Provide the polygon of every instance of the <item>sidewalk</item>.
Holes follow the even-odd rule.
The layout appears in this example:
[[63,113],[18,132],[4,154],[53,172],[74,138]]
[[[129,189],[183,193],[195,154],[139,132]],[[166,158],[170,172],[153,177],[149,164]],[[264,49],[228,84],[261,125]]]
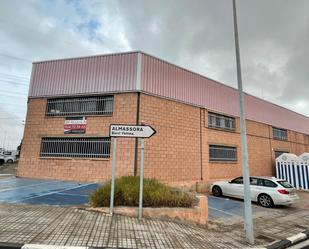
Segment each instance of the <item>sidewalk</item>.
[[[166,248],[190,248],[194,249],[203,248],[240,248],[249,247],[244,243],[243,230],[243,226],[241,220],[228,220],[211,222],[208,230],[194,226],[177,223],[169,221],[164,221],[153,219],[144,219],[139,222],[139,219],[116,215],[112,217],[105,214],[70,208],[42,206],[0,204],[0,242],[41,244],[119,248],[153,248],[157,249]],[[287,212],[285,208],[271,211],[266,210],[265,214],[259,213],[260,217],[256,217],[254,221],[256,237],[256,245],[266,245],[275,241],[295,234],[304,230],[309,225],[309,213],[307,209],[298,209],[293,212]]]
[[[166,221],[147,219],[140,221],[138,219],[115,215],[111,217],[105,214],[70,208],[50,207],[0,204],[0,242],[43,244],[104,247],[119,248],[190,248],[194,249],[199,248],[240,248],[246,245],[234,239],[235,233],[218,234],[218,232],[206,230],[202,228]],[[236,236],[241,236],[239,232]]]

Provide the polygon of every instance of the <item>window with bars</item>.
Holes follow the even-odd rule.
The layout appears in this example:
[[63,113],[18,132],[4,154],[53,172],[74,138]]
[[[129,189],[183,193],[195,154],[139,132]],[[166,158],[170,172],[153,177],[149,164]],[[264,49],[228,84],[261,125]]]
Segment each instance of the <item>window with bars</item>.
[[93,158],[110,158],[110,145],[111,141],[109,137],[107,138],[80,138],[76,137],[72,138],[50,137],[46,137],[42,139],[40,155],[42,157],[58,157]]
[[208,114],[208,126],[212,128],[217,128],[231,131],[235,131],[235,119],[236,118],[223,115],[210,112]]
[[113,111],[113,96],[94,96],[92,97],[82,97],[66,98],[62,98],[48,99],[47,101],[46,116],[58,116],[81,115],[112,115]]
[[212,161],[237,161],[237,149],[236,147],[226,146],[213,145],[209,145],[209,160]]
[[272,130],[273,128],[273,138],[281,140],[287,140],[287,130],[273,127]]

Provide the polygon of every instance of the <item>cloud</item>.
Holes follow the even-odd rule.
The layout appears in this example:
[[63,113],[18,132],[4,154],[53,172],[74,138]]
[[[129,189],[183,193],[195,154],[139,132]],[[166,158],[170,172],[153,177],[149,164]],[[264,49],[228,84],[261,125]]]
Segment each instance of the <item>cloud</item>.
[[[83,0],[79,1],[67,0],[20,1],[16,0],[2,0],[0,12],[0,80],[13,81],[13,83],[0,81],[2,89],[0,103],[8,103],[2,111],[7,118],[13,113],[20,119],[25,118],[27,89],[29,82],[32,61],[134,50],[142,50],[159,57],[232,86],[236,87],[236,73],[232,8],[232,0],[215,1],[211,0],[158,0],[154,1],[134,0]],[[250,93],[309,116],[309,89],[308,85],[309,73],[308,67],[309,49],[309,2],[305,0],[292,1],[288,0],[237,0],[238,19],[244,89]],[[1,131],[14,126],[20,128],[20,120],[16,121],[15,117],[9,122],[1,122]]]

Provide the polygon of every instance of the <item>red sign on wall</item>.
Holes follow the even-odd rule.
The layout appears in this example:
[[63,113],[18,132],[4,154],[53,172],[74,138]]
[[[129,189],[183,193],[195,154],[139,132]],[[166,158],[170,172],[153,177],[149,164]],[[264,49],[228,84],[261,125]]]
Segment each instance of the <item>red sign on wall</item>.
[[67,134],[84,134],[86,131],[86,127],[87,121],[85,117],[73,117],[69,118],[66,118],[64,125],[64,133]]

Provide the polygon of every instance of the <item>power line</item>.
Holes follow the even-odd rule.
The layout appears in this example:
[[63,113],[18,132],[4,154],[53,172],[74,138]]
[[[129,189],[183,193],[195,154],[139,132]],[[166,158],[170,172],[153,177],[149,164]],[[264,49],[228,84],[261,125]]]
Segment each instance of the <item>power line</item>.
[[6,93],[2,94],[4,93],[0,93],[0,96],[5,96],[9,97],[13,96],[18,97],[16,95],[20,95],[21,95],[21,96],[19,96],[19,98],[24,98],[25,99],[28,97],[26,96],[22,96],[23,95],[22,94],[18,94]]
[[2,93],[9,94],[24,95],[28,95],[28,92],[24,93],[25,92],[20,92],[10,91],[4,90],[6,91],[1,91],[0,94],[1,96]]
[[20,85],[27,86],[30,84],[19,83],[12,81],[0,79],[0,82],[9,83],[9,84]]
[[28,79],[26,80],[31,79],[27,76],[25,75],[21,76],[23,75],[16,75],[4,73],[0,73],[0,75],[7,77],[21,78]]
[[24,102],[26,103],[11,103],[7,102],[9,103],[4,102],[0,102],[0,104],[9,105],[25,105],[28,103]]
[[24,120],[24,118],[14,118],[10,117],[12,118],[0,118],[2,120],[6,119],[11,120],[9,119],[20,120]]
[[0,56],[10,58],[16,60],[25,61],[23,62],[28,62],[32,63],[33,62],[24,58],[19,57],[7,54],[0,53]]

